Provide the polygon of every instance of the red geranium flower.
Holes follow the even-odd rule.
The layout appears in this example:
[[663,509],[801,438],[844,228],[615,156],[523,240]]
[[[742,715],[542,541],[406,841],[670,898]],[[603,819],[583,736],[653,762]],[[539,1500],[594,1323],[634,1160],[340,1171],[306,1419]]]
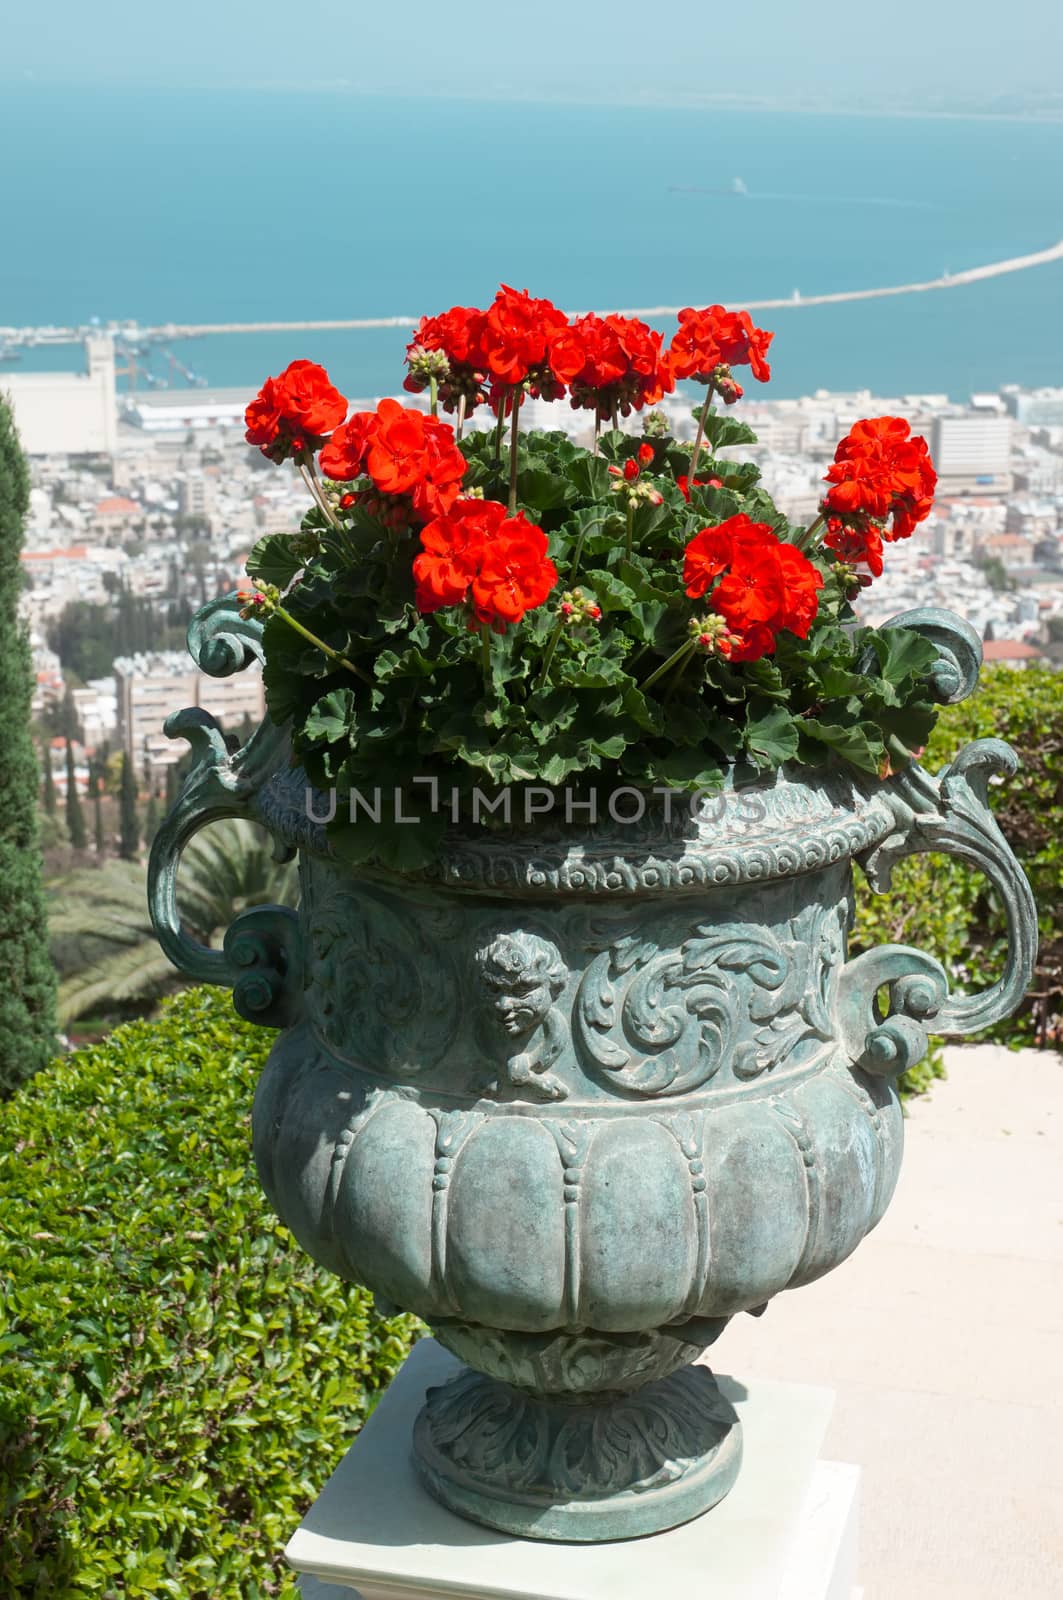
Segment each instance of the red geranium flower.
[[501,631],[507,623],[519,622],[526,611],[542,604],[557,581],[557,570],[547,555],[547,537],[521,513],[510,517],[505,506],[495,501],[459,500],[446,515],[436,518],[421,530],[422,553],[413,562],[417,608],[426,613],[471,600],[476,618]]
[[503,386],[511,388],[523,383],[535,369],[544,366],[551,340],[568,326],[567,318],[549,300],[531,297],[527,291],[517,291],[503,284],[485,315],[482,337],[482,345],[487,371]]
[[742,513],[714,527],[703,529],[693,537],[686,547],[684,562],[683,579],[687,594],[692,598],[702,598],[711,586],[726,570],[734,558],[735,536],[751,528],[760,528],[766,526],[754,524]]
[[821,574],[795,546],[780,541],[768,524],[753,523],[745,514],[739,514],[712,528],[701,529],[687,545],[683,575],[687,595],[697,600],[707,596],[710,605],[725,621],[738,641],[731,651],[731,660],[749,661],[774,651],[776,635],[784,629],[805,638],[818,611],[818,594],[823,582]]
[[519,515],[503,524],[498,538],[487,546],[478,575],[471,585],[471,595],[476,616],[480,622],[489,624],[497,631],[504,631],[505,624],[520,623],[526,611],[536,608],[546,600],[558,579],[557,569],[547,553],[547,539],[541,530]]
[[376,412],[363,411],[352,414],[346,422],[336,429],[328,443],[322,450],[319,461],[322,472],[332,480],[341,482],[353,480],[364,472],[369,445],[377,425]]
[[881,576],[883,569],[883,543],[881,535],[873,524],[868,524],[863,530],[847,527],[837,521],[833,527],[828,524],[828,531],[823,540],[824,545],[831,550],[841,562],[853,567],[867,566],[869,578]]
[[[888,416],[859,421],[837,447],[834,464],[827,470],[826,481],[831,485],[824,498],[824,507],[846,526],[862,531],[870,521],[880,526],[883,537],[894,540],[910,536],[917,525],[931,513],[937,480],[924,437],[912,436],[907,420]],[[892,516],[892,530],[884,526]]]
[[469,499],[459,501],[444,515],[429,522],[419,533],[423,551],[414,559],[413,572],[416,587],[415,602],[421,613],[431,613],[443,607],[462,603],[477,572],[488,540],[493,537],[506,515],[505,508],[497,503]]
[[595,410],[602,419],[610,418],[615,411],[627,417],[632,410],[655,404],[676,386],[669,357],[662,350],[662,335],[637,319],[610,314],[603,318],[592,313],[577,319],[572,326],[573,345],[578,344],[583,353],[583,363],[569,378],[573,407]]
[[375,489],[388,496],[409,496],[400,503],[401,515],[396,518],[394,506],[386,520],[391,522],[430,518],[447,511],[457,498],[467,463],[455,442],[451,426],[388,398],[379,403],[375,412],[357,412],[336,433],[321,455],[321,469],[334,479],[346,482],[368,472]]
[[730,312],[718,304],[699,310],[689,307],[679,311],[679,327],[671,342],[670,355],[676,378],[682,380],[692,378],[706,384],[712,381],[717,368],[749,364],[757,381],[766,382],[771,378],[766,354],[774,334],[754,327],[748,311]]
[[259,393],[245,409],[246,441],[258,446],[267,457],[278,462],[294,455],[315,451],[332,430],[342,423],[347,411],[347,400],[333,387],[323,367],[307,360],[295,360],[277,377],[268,378]]
[[438,379],[439,402],[448,410],[454,411],[464,396],[468,412],[485,399],[486,359],[482,344],[486,313],[476,308],[456,306],[438,316],[422,318],[405,354],[411,369],[404,381],[404,387],[412,393],[422,392],[429,384],[429,376],[417,370],[418,352],[442,352],[447,359],[447,373]]

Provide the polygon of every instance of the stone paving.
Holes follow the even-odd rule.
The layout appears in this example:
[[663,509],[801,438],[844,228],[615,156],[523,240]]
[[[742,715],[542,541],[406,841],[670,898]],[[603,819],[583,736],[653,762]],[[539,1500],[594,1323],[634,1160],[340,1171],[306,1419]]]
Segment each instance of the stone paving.
[[821,1281],[776,1299],[761,1318],[737,1318],[708,1357],[720,1372],[831,1385],[838,1397],[824,1455],[862,1467],[860,1576],[864,1600],[1060,1600],[1063,1595],[1063,1056],[975,1045],[947,1051],[949,1078],[910,1108],[903,1173],[886,1218],[849,1261]]

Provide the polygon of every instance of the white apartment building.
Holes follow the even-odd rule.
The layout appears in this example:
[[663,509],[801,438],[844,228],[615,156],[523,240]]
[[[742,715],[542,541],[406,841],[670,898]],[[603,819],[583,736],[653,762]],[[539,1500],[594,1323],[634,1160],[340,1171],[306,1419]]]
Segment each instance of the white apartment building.
[[934,418],[931,445],[931,453],[939,478],[939,495],[975,493],[980,496],[1008,494],[1011,486],[1011,455],[1013,420],[1009,415],[969,412],[955,415],[939,415]]
[[117,711],[117,736],[123,748],[141,768],[146,763],[156,769],[175,763],[185,751],[182,743],[168,740],[162,731],[166,719],[172,712],[188,707],[202,706],[225,727],[237,727],[247,715],[257,722],[264,716],[265,706],[261,670],[256,666],[227,678],[214,678],[200,671],[188,655],[178,651],[159,651],[118,658],[114,664]]

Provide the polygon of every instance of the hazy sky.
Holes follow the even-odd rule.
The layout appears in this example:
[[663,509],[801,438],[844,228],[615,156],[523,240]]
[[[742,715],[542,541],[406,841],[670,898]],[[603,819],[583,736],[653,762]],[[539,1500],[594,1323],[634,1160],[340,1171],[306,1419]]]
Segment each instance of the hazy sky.
[[47,5],[0,0],[0,79],[115,84],[285,84],[297,87],[349,84],[352,88],[423,93],[665,99],[706,93],[807,99],[810,93],[852,104],[864,93],[911,108],[914,96],[942,99],[1060,91],[1063,84],[1063,3],[1059,0],[905,0],[669,0],[657,6],[634,0],[540,0],[518,8],[497,0],[205,0],[50,0]]

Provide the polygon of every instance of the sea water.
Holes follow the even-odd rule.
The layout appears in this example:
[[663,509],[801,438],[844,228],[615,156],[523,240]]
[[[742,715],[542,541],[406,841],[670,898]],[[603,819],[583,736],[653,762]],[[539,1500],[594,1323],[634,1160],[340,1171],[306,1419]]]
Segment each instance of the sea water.
[[[133,318],[146,325],[415,315],[487,300],[501,280],[551,297],[568,309],[742,302],[917,281],[1041,249],[1063,237],[1063,123],[384,98],[332,93],[64,89],[24,84],[0,98],[0,146],[6,153],[0,228],[0,326]],[[888,395],[1063,383],[1063,262],[951,290],[823,307],[790,306],[757,315],[775,334],[771,396],[863,387]],[[176,356],[213,385],[253,385],[297,355],[323,361],[345,392],[362,397],[396,390],[407,332],[394,330],[214,336],[173,346]],[[23,366],[72,366],[78,354],[69,349],[27,352]],[[164,353],[154,355],[153,371],[180,384]]]

